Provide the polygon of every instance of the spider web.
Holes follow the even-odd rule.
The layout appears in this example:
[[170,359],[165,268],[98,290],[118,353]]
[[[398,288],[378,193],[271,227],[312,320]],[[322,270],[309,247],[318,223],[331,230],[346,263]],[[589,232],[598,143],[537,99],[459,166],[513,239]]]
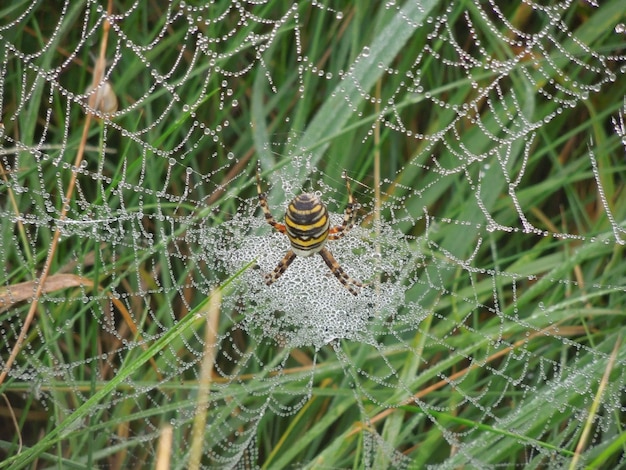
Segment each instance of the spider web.
[[[23,468],[35,460],[117,468],[170,463],[179,468],[336,467],[392,468],[592,465],[599,460],[623,467],[626,348],[621,338],[626,291],[624,178],[626,66],[621,4],[469,2],[390,2],[365,9],[336,2],[173,2],[148,8],[141,3],[119,2],[109,10],[98,2],[67,2],[53,6],[34,2],[0,7],[1,172],[0,187],[0,355],[4,401],[0,439],[0,467]],[[262,282],[290,247],[286,237],[268,227],[258,205],[254,176],[259,161],[273,214],[280,220],[289,201],[303,191],[320,191],[334,225],[341,223],[347,199],[344,169],[359,205],[358,224],[343,238],[326,245],[347,273],[366,284],[354,297],[337,281],[319,256],[297,259],[275,284]]]

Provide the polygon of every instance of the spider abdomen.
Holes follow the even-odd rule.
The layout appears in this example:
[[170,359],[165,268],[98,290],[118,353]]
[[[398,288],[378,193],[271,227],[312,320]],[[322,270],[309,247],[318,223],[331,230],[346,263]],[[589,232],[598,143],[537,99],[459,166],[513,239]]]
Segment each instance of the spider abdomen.
[[305,193],[298,196],[291,201],[287,209],[285,216],[285,228],[293,250],[295,254],[306,257],[318,252],[323,248],[328,236],[330,223],[327,208],[316,194]]

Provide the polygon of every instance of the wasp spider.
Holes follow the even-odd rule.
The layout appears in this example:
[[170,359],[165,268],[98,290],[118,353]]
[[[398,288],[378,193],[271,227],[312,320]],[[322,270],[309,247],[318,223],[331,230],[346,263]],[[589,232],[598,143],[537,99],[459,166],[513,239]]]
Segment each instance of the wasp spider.
[[319,253],[335,277],[354,295],[358,293],[355,287],[363,287],[362,283],[348,276],[325,245],[328,239],[335,240],[342,238],[354,225],[357,210],[359,206],[354,200],[351,193],[349,183],[346,177],[348,200],[342,224],[330,228],[330,221],[327,208],[317,195],[312,193],[304,193],[294,198],[289,204],[285,214],[285,224],[278,223],[271,214],[267,201],[267,194],[261,190],[261,181],[258,167],[256,177],[259,202],[265,216],[266,222],[280,232],[286,234],[290,242],[291,247],[272,273],[266,274],[265,279],[267,285],[274,283],[286,270],[297,256],[307,257]]

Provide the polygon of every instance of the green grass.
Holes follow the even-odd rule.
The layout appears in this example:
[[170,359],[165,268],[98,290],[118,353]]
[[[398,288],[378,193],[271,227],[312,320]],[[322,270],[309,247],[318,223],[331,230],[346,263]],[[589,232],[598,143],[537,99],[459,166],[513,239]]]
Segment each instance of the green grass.
[[[50,258],[49,277],[58,283],[41,297],[21,350],[0,390],[0,468],[128,468],[153,467],[166,459],[156,451],[163,428],[172,425],[171,467],[187,469],[195,421],[203,415],[203,465],[218,467],[235,456],[264,468],[475,467],[624,466],[626,439],[624,424],[626,266],[624,252],[626,211],[624,145],[610,121],[624,114],[626,37],[613,31],[624,20],[622,0],[611,0],[595,10],[583,3],[570,6],[563,17],[572,36],[550,27],[550,36],[501,77],[492,69],[467,70],[446,62],[459,54],[425,18],[442,14],[448,3],[434,1],[387,10],[381,6],[339,5],[343,18],[302,3],[295,20],[288,1],[250,7],[259,18],[289,18],[276,30],[251,20],[241,26],[235,12],[200,29],[221,40],[206,46],[218,56],[194,55],[194,40],[184,17],[165,26],[166,11],[143,3],[115,25],[141,46],[162,35],[151,50],[132,51],[114,30],[106,46],[107,67],[122,113],[109,121],[93,120],[68,210],[69,225],[61,211],[86,121],[82,106],[60,92],[82,93],[90,83],[103,32],[101,23],[80,48],[82,35],[96,26],[103,15],[74,1],[58,24],[59,10],[42,3],[0,34],[3,143],[0,174],[0,357],[6,362],[26,319],[38,278]],[[239,295],[238,283],[253,263],[230,275],[208,257],[217,249],[201,237],[256,209],[255,172],[257,159],[269,186],[272,207],[285,201],[277,171],[296,186],[326,185],[334,212],[340,212],[346,198],[342,170],[346,170],[362,210],[364,229],[376,231],[370,216],[380,202],[383,221],[405,235],[407,291],[393,321],[373,323],[367,341],[341,340],[320,348],[291,349],[243,323],[260,307],[240,301],[209,307],[209,299]],[[474,3],[454,3],[446,15],[461,48],[484,62],[508,61],[519,51],[492,31]],[[504,15],[522,30],[536,32],[548,25],[545,15],[511,4]],[[219,321],[212,380],[201,374],[201,361],[210,351],[206,322]],[[260,62],[249,34],[270,34]],[[0,8],[4,26],[31,3]],[[477,48],[463,17],[468,10],[483,50]],[[311,168],[294,165],[294,155],[304,155]],[[218,19],[220,2],[202,15]],[[321,68],[327,76],[300,70],[300,66]],[[26,60],[13,52],[8,44],[33,57]],[[409,89],[417,72],[421,89]],[[504,37],[511,32],[493,17]],[[170,89],[156,83],[165,75]],[[559,99],[545,99],[539,88]],[[55,246],[55,227],[63,234]],[[234,248],[238,240],[219,241]],[[604,56],[592,56],[581,44]],[[408,130],[396,130],[399,118]],[[457,118],[467,104],[467,118]]]

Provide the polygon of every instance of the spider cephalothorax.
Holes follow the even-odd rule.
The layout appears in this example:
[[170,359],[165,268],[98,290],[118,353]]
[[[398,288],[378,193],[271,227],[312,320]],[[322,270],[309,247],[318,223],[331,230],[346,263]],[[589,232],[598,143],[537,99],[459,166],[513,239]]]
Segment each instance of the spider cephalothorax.
[[319,253],[335,277],[354,295],[358,293],[355,287],[362,287],[363,284],[347,275],[331,253],[325,246],[328,239],[335,240],[344,236],[354,225],[358,205],[353,199],[347,177],[348,202],[342,223],[336,226],[331,227],[327,208],[318,195],[311,193],[303,193],[294,198],[289,204],[285,214],[285,223],[283,224],[277,222],[272,215],[268,206],[266,193],[262,191],[259,171],[257,168],[257,186],[259,201],[267,222],[281,233],[285,233],[289,239],[291,247],[272,273],[266,274],[266,284],[270,285],[282,275],[297,256],[307,257]]

